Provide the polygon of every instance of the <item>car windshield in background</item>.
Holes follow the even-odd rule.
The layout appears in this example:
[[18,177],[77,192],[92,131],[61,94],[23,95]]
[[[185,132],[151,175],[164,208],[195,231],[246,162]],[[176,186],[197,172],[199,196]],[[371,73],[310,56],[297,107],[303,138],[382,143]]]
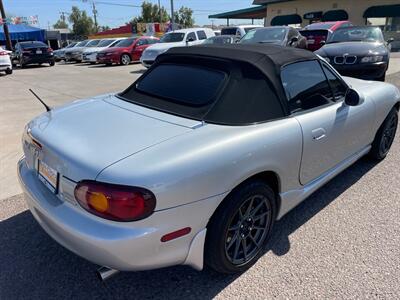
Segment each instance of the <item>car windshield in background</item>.
[[245,33],[246,33],[256,28],[257,27],[248,27],[244,28]]
[[86,44],[90,41],[83,41],[79,42],[76,46],[77,47],[82,47],[86,46]]
[[191,106],[196,106],[203,105],[211,101],[217,93],[224,79],[226,74],[221,71],[187,65],[166,64],[160,65],[149,73],[136,85],[136,89],[147,94]]
[[109,39],[111,40],[102,40],[98,45],[98,47],[106,47],[113,43],[115,40]]
[[234,27],[232,28],[223,28],[221,31],[221,35],[236,35],[237,29],[238,28]]
[[335,31],[329,40],[328,43],[348,42],[352,41],[375,42],[383,42],[383,37],[382,33],[380,29],[376,27],[349,27],[345,28],[339,29]]
[[129,39],[125,39],[120,41],[113,46],[114,47],[127,47],[131,45],[132,45],[132,43],[137,39],[135,38],[127,38]]
[[165,34],[160,40],[160,43],[164,43],[179,42],[183,41],[184,37],[185,37],[185,33],[167,33],[169,34]]
[[72,43],[70,44],[64,48],[70,48],[74,47],[77,43]]
[[250,31],[240,40],[240,43],[246,44],[247,43],[271,43],[284,40],[284,39],[286,35],[286,29],[284,28],[274,28],[270,27],[272,28],[267,28],[257,29]]
[[231,44],[232,42],[232,38],[229,36],[226,37],[222,36],[215,36],[217,37],[212,37],[204,41],[204,44]]
[[86,46],[87,47],[95,47],[99,44],[101,40],[93,40],[89,42]]
[[30,42],[28,43],[22,43],[20,44],[21,48],[35,48],[44,47],[48,47],[45,43],[41,42]]

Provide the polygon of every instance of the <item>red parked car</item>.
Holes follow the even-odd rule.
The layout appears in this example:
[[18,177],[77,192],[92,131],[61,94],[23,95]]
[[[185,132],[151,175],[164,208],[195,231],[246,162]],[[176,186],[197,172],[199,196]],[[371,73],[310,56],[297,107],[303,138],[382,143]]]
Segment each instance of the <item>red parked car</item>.
[[325,22],[315,23],[308,25],[302,30],[300,32],[307,40],[307,49],[312,50],[310,51],[315,51],[322,47],[327,40],[335,30],[345,27],[353,26],[351,22],[347,21],[338,21],[334,22]]
[[110,65],[114,63],[124,65],[129,65],[133,61],[139,61],[142,54],[145,49],[149,46],[153,44],[158,43],[159,39],[154,37],[143,36],[137,37],[129,38],[122,40],[113,46],[105,49],[101,51],[97,54],[97,63],[103,64]]

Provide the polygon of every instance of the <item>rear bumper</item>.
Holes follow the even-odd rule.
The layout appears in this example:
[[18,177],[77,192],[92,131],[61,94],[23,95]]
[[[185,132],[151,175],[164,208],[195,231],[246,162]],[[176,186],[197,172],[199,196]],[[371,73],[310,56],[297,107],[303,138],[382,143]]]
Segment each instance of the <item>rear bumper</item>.
[[341,75],[345,76],[354,77],[362,79],[376,79],[381,77],[385,74],[388,67],[387,62],[378,62],[380,63],[364,64],[345,65],[341,65],[331,64]]
[[23,64],[28,64],[43,63],[47,63],[55,61],[55,60],[54,56],[47,55],[45,56],[31,57],[23,56],[22,61]]
[[0,64],[0,71],[11,70],[12,70],[12,65],[10,64]]
[[[135,222],[115,222],[103,219],[90,214],[77,205],[61,200],[49,190],[38,180],[35,172],[27,167],[25,159],[21,159],[18,163],[18,173],[21,186],[24,192],[27,204],[34,217],[45,231],[57,242],[76,254],[94,263],[114,269],[125,271],[146,270],[181,264],[187,264],[201,270],[203,264],[203,251],[206,226],[211,213],[219,202],[220,196],[214,197],[187,205],[155,212],[147,219]],[[164,243],[159,240],[163,235],[188,226],[192,228],[190,234]]]

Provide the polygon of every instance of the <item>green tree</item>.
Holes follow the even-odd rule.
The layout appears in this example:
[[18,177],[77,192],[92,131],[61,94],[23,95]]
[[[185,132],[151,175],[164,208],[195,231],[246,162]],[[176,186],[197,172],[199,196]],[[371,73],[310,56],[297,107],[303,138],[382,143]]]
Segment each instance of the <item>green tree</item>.
[[55,29],[64,29],[68,28],[68,25],[66,21],[60,18],[53,26]]
[[111,28],[107,25],[103,26],[99,26],[99,30],[100,32],[110,30]]
[[133,18],[129,23],[136,27],[137,22],[138,23],[163,23],[167,22],[170,18],[165,7],[161,6],[160,9],[157,4],[153,4],[149,2],[145,1],[144,1],[141,6],[142,8],[141,15]]
[[174,21],[178,24],[184,28],[189,28],[194,26],[195,21],[193,17],[193,10],[187,7],[182,6],[179,10],[174,13],[175,15]]
[[92,18],[87,15],[86,11],[81,11],[78,7],[74,6],[73,5],[71,13],[69,16],[69,20],[71,24],[72,22],[72,30],[75,35],[82,36],[87,36],[91,34],[96,32],[96,30]]

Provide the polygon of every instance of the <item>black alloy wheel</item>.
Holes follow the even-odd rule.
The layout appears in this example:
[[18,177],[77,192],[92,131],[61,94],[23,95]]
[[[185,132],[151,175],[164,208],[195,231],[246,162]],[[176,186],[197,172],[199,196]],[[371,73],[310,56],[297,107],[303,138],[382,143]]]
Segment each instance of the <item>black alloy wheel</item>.
[[393,108],[379,129],[372,144],[371,150],[369,154],[373,159],[380,160],[384,159],[387,155],[394,141],[397,130],[398,124],[398,112],[396,108]]
[[227,231],[225,249],[226,255],[230,262],[235,265],[241,265],[246,263],[255,257],[258,252],[262,247],[263,243],[268,232],[268,228],[272,218],[271,211],[271,205],[267,198],[263,194],[258,194],[250,197],[240,206],[232,220]]
[[229,274],[239,273],[245,271],[253,265],[263,253],[274,223],[276,214],[276,200],[274,191],[264,182],[259,180],[254,180],[244,183],[234,189],[222,202],[212,216],[207,226],[207,231],[204,255],[206,265],[219,272]]

